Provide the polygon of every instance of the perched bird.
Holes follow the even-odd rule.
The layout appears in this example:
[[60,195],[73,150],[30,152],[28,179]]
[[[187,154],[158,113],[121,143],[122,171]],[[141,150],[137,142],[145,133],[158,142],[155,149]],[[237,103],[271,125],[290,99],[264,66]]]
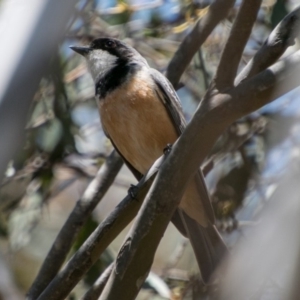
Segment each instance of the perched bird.
[[[146,60],[133,48],[119,40],[110,38],[100,38],[93,41],[88,47],[70,47],[75,51],[83,56],[86,60],[88,68],[95,82],[95,92],[101,120],[104,131],[114,146],[138,180],[146,173],[157,158],[161,156],[167,144],[173,144],[185,128],[186,124],[179,99],[171,84],[164,75],[154,69],[150,68]],[[201,273],[204,282],[208,282],[214,270],[227,250],[214,225],[214,214],[202,174],[200,170],[190,182],[180,203],[172,218],[172,222],[182,234],[190,239]]]

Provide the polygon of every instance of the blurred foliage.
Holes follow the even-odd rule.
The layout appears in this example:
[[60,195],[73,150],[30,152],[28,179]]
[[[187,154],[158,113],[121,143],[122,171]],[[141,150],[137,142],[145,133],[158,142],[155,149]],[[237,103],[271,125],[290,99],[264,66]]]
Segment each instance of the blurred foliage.
[[[177,1],[117,1],[111,0],[101,1],[78,1],[78,13],[70,25],[66,38],[57,53],[49,63],[50,69],[49,75],[42,80],[33,100],[26,130],[26,143],[8,167],[6,177],[0,188],[0,235],[9,240],[12,248],[16,250],[25,246],[30,240],[32,231],[41,219],[44,205],[70,185],[74,178],[81,177],[90,180],[112,148],[111,143],[106,139],[99,122],[97,108],[93,98],[94,88],[83,61],[79,56],[72,53],[68,46],[74,44],[85,44],[97,37],[108,36],[124,39],[135,47],[148,61],[151,66],[163,72],[184,37],[191,29],[196,20],[206,13],[211,0]],[[254,182],[259,179],[271,148],[266,133],[274,124],[270,121],[275,111],[265,111],[253,114],[234,123],[219,139],[206,161],[213,160],[213,167],[208,176],[208,181],[219,227],[225,231],[231,231],[239,227],[239,217],[245,218],[248,213],[244,213],[245,200],[253,191]],[[214,73],[240,1],[239,0],[228,18],[218,26],[199,51],[181,79],[183,87],[178,91],[187,120],[191,118]],[[242,67],[264,41],[270,31],[286,14],[290,9],[290,1],[279,0],[275,1],[264,1],[257,23],[245,50]],[[187,281],[164,278],[174,292],[174,299],[203,299],[207,291],[194,277]],[[90,271],[85,279],[85,283],[89,285],[94,282],[99,273],[113,260],[108,251]],[[73,251],[76,251],[98,224],[91,217],[83,229]],[[71,169],[72,172],[62,185],[57,175],[57,170]],[[281,144],[287,135],[283,133],[282,138],[272,142],[272,147]],[[234,228],[228,228],[227,220],[234,220]]]
[[273,7],[271,17],[271,24],[272,28],[275,28],[278,23],[288,14],[287,3],[287,1],[285,0],[277,0],[274,6]]

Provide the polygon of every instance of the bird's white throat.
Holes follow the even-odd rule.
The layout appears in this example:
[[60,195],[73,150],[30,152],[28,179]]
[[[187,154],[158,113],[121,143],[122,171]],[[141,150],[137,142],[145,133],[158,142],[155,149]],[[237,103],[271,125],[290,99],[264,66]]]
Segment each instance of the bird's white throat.
[[88,68],[93,78],[95,83],[97,83],[98,79],[100,78],[111,70],[116,64],[118,58],[115,56],[106,51],[101,50],[99,49],[95,49],[90,52],[86,57]]

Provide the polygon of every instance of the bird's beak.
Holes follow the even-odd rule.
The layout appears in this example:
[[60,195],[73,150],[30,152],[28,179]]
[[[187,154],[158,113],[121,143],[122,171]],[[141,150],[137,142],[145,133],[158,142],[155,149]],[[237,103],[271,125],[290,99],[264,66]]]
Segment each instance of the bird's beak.
[[70,46],[71,49],[76,52],[83,56],[86,56],[91,50],[91,48],[87,47],[80,47],[74,46]]

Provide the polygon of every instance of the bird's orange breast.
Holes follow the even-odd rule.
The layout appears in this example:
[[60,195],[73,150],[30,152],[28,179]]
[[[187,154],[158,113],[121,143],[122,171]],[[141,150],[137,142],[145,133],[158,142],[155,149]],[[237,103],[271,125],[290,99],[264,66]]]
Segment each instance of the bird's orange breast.
[[147,74],[140,72],[129,81],[124,83],[122,86],[108,94],[105,98],[99,101],[99,107],[102,125],[104,129],[120,152],[133,167],[143,174],[148,170],[156,159],[163,154],[163,150],[168,143],[173,144],[178,136],[164,105],[158,97],[153,87],[148,84],[152,82],[152,78],[147,78]]

